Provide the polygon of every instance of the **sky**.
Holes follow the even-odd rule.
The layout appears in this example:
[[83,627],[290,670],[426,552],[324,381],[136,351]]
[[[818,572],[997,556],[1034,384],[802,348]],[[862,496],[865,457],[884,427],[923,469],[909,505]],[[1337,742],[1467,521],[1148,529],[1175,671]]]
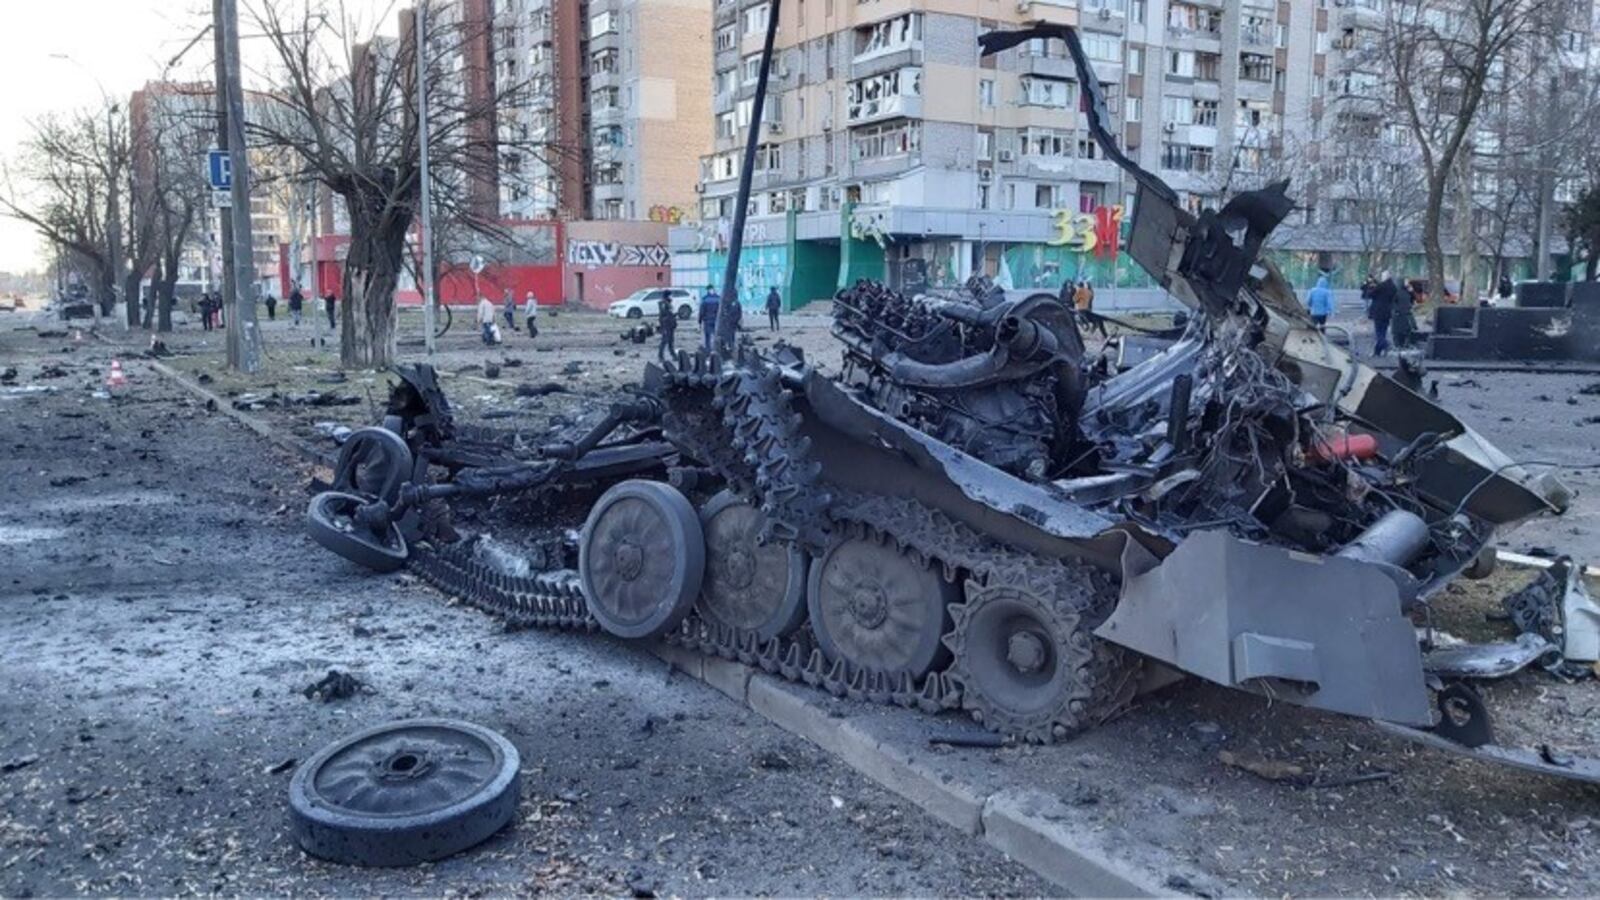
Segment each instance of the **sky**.
[[[0,163],[9,168],[34,119],[52,110],[100,108],[105,95],[125,105],[130,94],[150,80],[159,79],[169,60],[194,38],[210,20],[211,0],[5,0],[0,42],[0,137]],[[44,268],[44,243],[28,225],[0,216],[0,270],[18,272]],[[239,0],[247,83],[259,82],[265,61],[260,55],[264,42],[249,40],[252,29],[249,11],[258,0]],[[189,51],[172,75],[177,80],[208,80],[213,46],[209,35]],[[394,0],[345,0],[346,11],[392,23],[398,3]],[[5,189],[5,175],[0,173],[0,190]],[[298,0],[276,0],[286,5]]]

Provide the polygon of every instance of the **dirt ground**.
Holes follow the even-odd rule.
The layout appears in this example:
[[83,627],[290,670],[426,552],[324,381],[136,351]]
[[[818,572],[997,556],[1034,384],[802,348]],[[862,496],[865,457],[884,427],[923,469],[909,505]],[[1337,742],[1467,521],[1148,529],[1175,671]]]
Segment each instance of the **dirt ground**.
[[[815,749],[634,647],[591,636],[504,631],[405,578],[371,578],[309,542],[301,526],[309,470],[130,360],[131,385],[118,400],[95,397],[116,349],[37,334],[0,319],[0,370],[19,370],[0,395],[5,453],[0,464],[0,896],[239,894],[460,896],[547,893],[625,895],[1041,895],[1053,888],[979,842],[964,839]],[[432,866],[400,870],[354,870],[310,860],[288,838],[285,788],[293,765],[329,741],[378,722],[417,715],[474,720],[507,734],[523,754],[523,796],[515,825],[476,850]],[[300,692],[332,669],[354,673],[371,692],[324,704]],[[208,368],[191,356],[184,369]]]
[[[405,578],[366,578],[308,543],[298,532],[306,471],[149,378],[114,406],[88,396],[106,352],[12,331],[0,337],[24,379],[59,390],[0,399],[21,430],[4,476],[26,511],[0,533],[0,572],[27,567],[0,586],[1,646],[9,661],[0,720],[27,726],[0,730],[0,760],[41,758],[0,778],[0,892],[139,891],[114,873],[136,873],[157,892],[355,891],[349,874],[302,859],[278,829],[284,776],[262,773],[351,729],[398,714],[455,712],[505,731],[524,750],[528,781],[521,823],[478,854],[360,886],[363,892],[424,893],[473,889],[623,892],[636,868],[670,893],[1037,893],[1047,888],[853,777],[813,748],[772,730],[694,685],[678,685],[647,655],[598,637],[498,633],[479,615],[451,608]],[[1381,735],[1369,725],[1190,682],[1148,696],[1120,720],[1061,747],[940,751],[976,785],[1039,787],[1062,798],[1064,819],[1140,848],[1153,867],[1177,860],[1200,876],[1173,878],[1172,889],[1235,894],[1600,895],[1600,790],[1455,759]],[[624,322],[566,313],[493,349],[456,324],[434,360],[462,417],[543,434],[599,414],[606,398],[634,379],[655,346],[621,341]],[[248,386],[223,373],[215,339],[190,329],[168,340],[171,364],[225,397],[256,393],[254,415],[330,451],[330,423],[364,424],[386,389],[383,375],[334,380],[335,347],[281,321],[267,325],[269,372]],[[1443,401],[1514,457],[1579,465],[1598,457],[1600,401],[1579,376],[1440,374]],[[1566,685],[1532,670],[1488,688],[1492,705],[1516,707],[1519,722],[1565,731],[1574,749],[1600,756],[1600,684]],[[1562,473],[1581,493],[1568,516],[1532,523],[1504,539],[1510,549],[1546,548],[1600,561],[1592,472]],[[379,693],[323,707],[292,693],[333,665],[358,671]],[[820,310],[787,317],[781,335],[825,367],[838,361]],[[938,719],[818,698],[841,715],[877,717],[913,742]],[[1329,788],[1268,780],[1221,762],[1220,754],[1295,766],[1317,784],[1372,778]],[[1481,624],[1511,575],[1452,596],[1464,623]],[[310,389],[356,399],[353,406],[261,405]],[[772,746],[794,765],[774,773],[750,762]],[[38,367],[57,358],[75,366],[66,377],[35,382]],[[517,384],[563,388],[539,397],[517,397]],[[799,852],[774,854],[767,828]],[[652,715],[667,723],[638,736]],[[709,859],[716,883],[697,873]],[[92,481],[49,487],[78,474]]]

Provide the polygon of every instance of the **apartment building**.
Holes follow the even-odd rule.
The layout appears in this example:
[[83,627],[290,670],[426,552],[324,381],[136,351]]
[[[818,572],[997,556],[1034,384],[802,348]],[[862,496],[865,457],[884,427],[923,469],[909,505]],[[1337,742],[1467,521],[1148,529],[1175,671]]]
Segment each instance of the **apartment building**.
[[494,6],[494,69],[501,102],[499,126],[503,144],[532,143],[531,151],[510,151],[503,161],[500,197],[504,215],[519,218],[679,221],[695,208],[698,157],[707,143],[704,125],[710,114],[709,62],[704,50],[710,38],[710,0],[503,0]]
[[[1076,25],[1107,100],[1111,128],[1131,156],[1168,179],[1195,209],[1247,178],[1267,174],[1282,151],[1290,110],[1291,58],[1311,58],[1316,39],[1311,0],[860,0],[786,0],[782,12],[749,212],[758,233],[775,245],[807,240],[817,246],[755,250],[752,275],[767,279],[796,267],[793,260],[773,262],[771,256],[812,255],[826,269],[837,257],[841,281],[858,274],[884,277],[905,287],[959,282],[978,270],[1022,286],[1054,287],[1075,276],[1136,283],[1142,276],[1093,251],[1095,230],[1108,228],[1102,208],[1131,205],[1133,185],[1102,153],[1087,131],[1085,92],[1063,43],[1033,41],[986,59],[978,56],[978,35],[1042,20]],[[700,213],[710,223],[730,219],[769,4],[763,0],[717,0],[713,46],[712,152],[702,160]],[[785,274],[781,292],[819,293],[825,284],[796,284]]]
[[[757,151],[741,282],[808,300],[860,276],[881,277],[905,289],[959,282],[982,271],[1014,286],[1052,288],[1072,278],[1139,286],[1145,275],[1095,250],[1116,227],[1111,207],[1132,210],[1132,186],[1087,133],[1085,91],[1061,42],[1032,41],[991,58],[978,57],[977,35],[1042,20],[1076,25],[1107,102],[1111,129],[1127,154],[1171,183],[1191,211],[1287,176],[1300,206],[1276,238],[1279,263],[1296,279],[1308,278],[1335,253],[1357,249],[1352,223],[1392,198],[1374,171],[1420,184],[1414,144],[1389,103],[1395,90],[1381,50],[1386,0],[783,0],[768,102]],[[702,231],[679,247],[703,252],[707,271],[716,269],[733,209],[769,5],[765,0],[714,0],[712,151],[700,163]],[[1595,0],[1573,0],[1559,51],[1569,68],[1594,65]],[[1473,174],[1476,203],[1494,208],[1500,184],[1486,162]],[[1506,159],[1487,115],[1472,146],[1485,161]],[[1402,255],[1421,251],[1414,229],[1396,238]],[[1575,182],[1566,179],[1555,188],[1558,201]]]

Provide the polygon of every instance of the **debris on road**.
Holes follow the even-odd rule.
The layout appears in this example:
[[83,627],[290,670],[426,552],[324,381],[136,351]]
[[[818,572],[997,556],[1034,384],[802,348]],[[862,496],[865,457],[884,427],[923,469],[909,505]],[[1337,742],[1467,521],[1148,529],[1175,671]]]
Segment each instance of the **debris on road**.
[[326,703],[349,698],[361,693],[373,693],[374,689],[354,675],[335,669],[330,669],[323,678],[301,689],[301,693],[307,698]]

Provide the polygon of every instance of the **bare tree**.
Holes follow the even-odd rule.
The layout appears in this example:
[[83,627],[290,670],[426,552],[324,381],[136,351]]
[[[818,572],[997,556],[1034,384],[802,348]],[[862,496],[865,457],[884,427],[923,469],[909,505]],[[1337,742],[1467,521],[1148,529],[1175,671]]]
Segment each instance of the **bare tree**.
[[1445,262],[1441,239],[1444,207],[1451,179],[1460,167],[1459,159],[1473,133],[1486,93],[1519,76],[1511,62],[1530,53],[1548,36],[1544,29],[1566,9],[1568,0],[1389,0],[1384,28],[1383,53],[1394,84],[1396,106],[1416,145],[1427,191],[1422,220],[1422,242],[1427,261],[1432,302],[1443,301]]
[[[16,181],[8,170],[4,190],[0,192],[0,212],[32,225],[46,240],[91,267],[102,315],[109,315],[114,304],[124,236],[121,203],[130,158],[127,126],[114,103],[101,109],[47,115],[32,123],[15,165]],[[130,322],[138,321],[136,310],[131,311]]]
[[[350,242],[343,281],[341,361],[348,366],[383,367],[393,360],[395,298],[420,197],[420,167],[414,74],[416,65],[414,33],[398,40],[356,32],[327,0],[260,0],[254,13],[275,54],[277,89],[263,102],[264,112],[246,125],[253,143],[291,151],[305,176],[318,180],[343,201],[350,223]],[[431,28],[424,62],[430,74],[430,168],[463,185],[463,189],[433,192],[433,202],[439,219],[486,232],[500,231],[497,187],[510,158],[555,158],[554,142],[498,134],[494,124],[500,106],[525,100],[526,82],[497,81],[493,68],[491,24],[458,20]]]
[[[152,99],[148,128],[139,132],[135,144],[135,169],[146,182],[135,203],[149,203],[155,238],[152,289],[156,329],[163,332],[172,330],[171,314],[184,261],[204,248],[201,231],[212,191],[197,162],[212,144],[216,123],[211,91],[207,85],[179,86],[162,92]],[[147,307],[144,319],[148,328],[152,311]]]

